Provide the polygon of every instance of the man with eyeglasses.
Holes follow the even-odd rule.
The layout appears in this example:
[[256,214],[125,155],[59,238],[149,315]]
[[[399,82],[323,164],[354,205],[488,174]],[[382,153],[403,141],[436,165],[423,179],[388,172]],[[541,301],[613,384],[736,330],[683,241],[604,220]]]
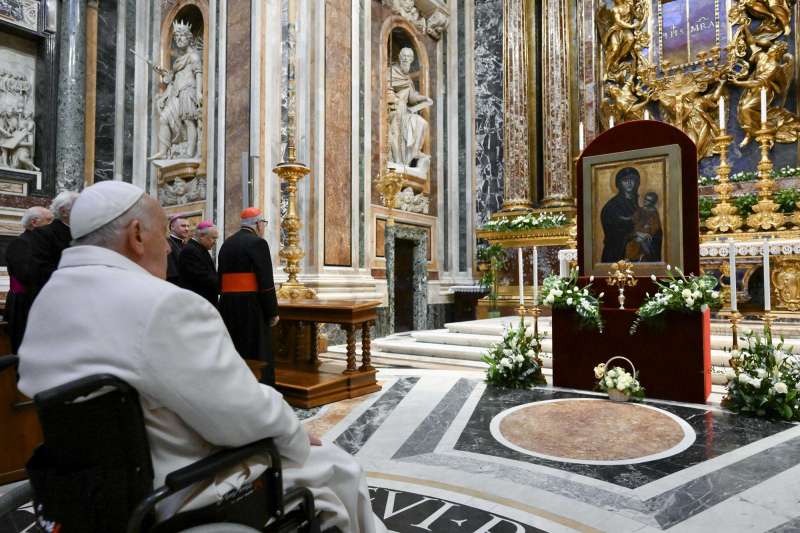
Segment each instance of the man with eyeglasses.
[[261,382],[272,386],[275,381],[274,357],[271,347],[271,327],[278,323],[278,306],[272,271],[271,255],[268,244],[263,238],[267,222],[258,208],[250,207],[240,212],[241,229],[224,242],[219,253],[218,264],[221,286],[219,310],[239,354],[246,359],[254,359],[268,363],[262,372]]

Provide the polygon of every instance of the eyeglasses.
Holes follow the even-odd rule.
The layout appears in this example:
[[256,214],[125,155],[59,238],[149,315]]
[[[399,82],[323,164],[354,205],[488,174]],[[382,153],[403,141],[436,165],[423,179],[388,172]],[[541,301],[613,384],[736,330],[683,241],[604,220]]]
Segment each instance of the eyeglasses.
[[261,218],[263,219],[259,219],[256,221],[265,224],[263,225],[268,225],[269,223],[269,221],[265,219]]

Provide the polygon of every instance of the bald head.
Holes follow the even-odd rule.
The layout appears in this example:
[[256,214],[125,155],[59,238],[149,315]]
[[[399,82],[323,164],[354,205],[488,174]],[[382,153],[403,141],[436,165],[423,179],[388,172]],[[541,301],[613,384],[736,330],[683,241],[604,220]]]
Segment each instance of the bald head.
[[43,226],[51,223],[54,217],[52,212],[46,208],[39,206],[35,206],[26,210],[23,215],[21,221],[22,225],[25,230],[33,230],[34,228]]

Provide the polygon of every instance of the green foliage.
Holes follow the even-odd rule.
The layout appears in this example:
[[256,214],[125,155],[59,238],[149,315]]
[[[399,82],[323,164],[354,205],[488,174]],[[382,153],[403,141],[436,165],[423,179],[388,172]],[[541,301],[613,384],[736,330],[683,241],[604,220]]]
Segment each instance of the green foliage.
[[800,191],[796,189],[783,189],[776,192],[774,198],[780,207],[780,211],[784,213],[792,213],[797,210],[797,202],[800,201]]
[[712,216],[712,208],[716,205],[716,201],[712,198],[708,197],[699,197],[699,210],[700,220],[706,220]]
[[722,403],[725,407],[734,411],[754,416],[800,422],[800,357],[791,353],[791,347],[784,350],[783,341],[775,345],[770,333],[766,331],[764,337],[751,334],[747,336],[747,347],[738,352],[731,352],[731,362],[732,368],[728,376],[728,391]]
[[[603,325],[600,310],[600,305],[603,293],[596,297],[590,292],[591,283],[582,288],[577,285],[578,270],[574,268],[566,279],[555,274],[544,279],[542,295],[544,304],[554,309],[573,309],[579,317],[583,326],[596,327],[602,333]],[[589,281],[594,281],[592,276]]]
[[753,193],[739,196],[733,198],[732,203],[736,206],[739,215],[745,217],[753,212],[752,207],[758,202],[758,198],[757,194]]
[[[480,286],[486,289],[493,290],[495,281],[499,271],[503,270],[506,266],[507,260],[506,252],[498,242],[492,245],[480,248],[477,253],[477,257],[479,261],[490,263],[490,269],[484,272],[479,282]],[[490,297],[494,302],[496,299],[496,295],[492,292]]]
[[525,327],[524,318],[521,318],[517,327],[512,327],[505,332],[502,341],[494,345],[488,353],[481,358],[489,365],[486,377],[487,383],[501,387],[527,389],[533,386],[547,383],[542,373],[542,363],[539,355],[541,351],[541,337],[534,335],[533,327]]

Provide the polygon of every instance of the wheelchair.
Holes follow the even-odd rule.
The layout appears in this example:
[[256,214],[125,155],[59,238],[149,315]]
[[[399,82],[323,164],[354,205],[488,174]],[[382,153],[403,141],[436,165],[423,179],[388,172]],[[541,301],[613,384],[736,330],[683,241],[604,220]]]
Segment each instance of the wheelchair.
[[[305,487],[283,492],[280,455],[271,439],[264,439],[241,447],[225,449],[167,475],[163,486],[153,489],[153,467],[138,393],[125,382],[109,374],[99,374],[86,377],[36,394],[34,400],[45,441],[36,448],[26,467],[30,481],[0,498],[0,518],[32,500],[38,525],[42,530],[63,533],[106,533],[115,532],[138,533],[213,532],[320,533],[320,525],[311,491]],[[257,454],[270,457],[269,466],[260,477],[238,490],[224,495],[220,502],[200,508],[180,512],[161,522],[155,520],[155,507],[166,498],[238,465]],[[0,366],[5,367],[16,363],[16,356],[0,356]]]

